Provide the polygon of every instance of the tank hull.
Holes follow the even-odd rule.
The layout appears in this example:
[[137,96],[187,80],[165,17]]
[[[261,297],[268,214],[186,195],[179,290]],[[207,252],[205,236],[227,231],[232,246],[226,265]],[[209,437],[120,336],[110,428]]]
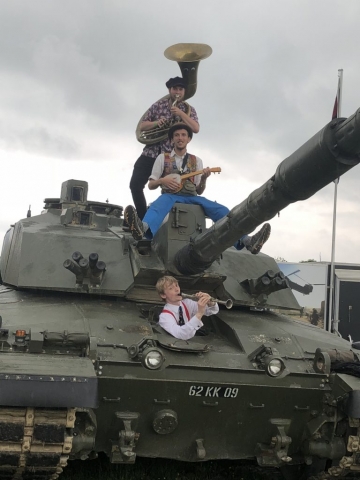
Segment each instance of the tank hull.
[[[32,366],[30,378],[17,378],[18,387],[11,398],[0,396],[0,408],[23,407],[23,400],[18,400],[25,385],[46,374],[46,369],[57,370],[57,376],[66,377],[66,362],[73,363],[72,376],[87,378],[87,390],[79,390],[75,399],[63,377],[59,390],[54,389],[54,381],[41,383],[41,393],[28,404],[36,409],[53,408],[58,397],[58,407],[63,407],[62,398],[67,397],[78,417],[73,430],[73,447],[68,459],[93,457],[99,452],[105,452],[113,463],[132,463],[137,456],[166,458],[194,462],[218,459],[256,459],[261,465],[280,466],[282,462],[275,447],[270,447],[272,440],[282,428],[290,440],[286,453],[293,463],[303,463],[306,453],[304,446],[314,419],[320,420],[324,414],[324,401],[332,393],[334,381],[329,375],[314,372],[313,365],[316,350],[350,350],[348,342],[311,325],[271,312],[252,312],[239,308],[233,311],[221,310],[218,315],[206,319],[207,335],[196,337],[190,342],[176,341],[160,330],[149,313],[155,307],[148,304],[139,305],[119,299],[106,299],[48,292],[26,293],[3,288],[1,298],[4,329],[43,332],[45,323],[47,332],[65,331],[84,335],[90,332],[91,339],[89,356],[81,357],[74,346],[46,343],[35,353],[23,353],[22,357]],[[144,368],[138,360],[129,358],[128,349],[145,337],[156,338],[166,358],[166,368],[153,371]],[[288,374],[281,378],[273,378],[265,373],[253,355],[264,345],[273,347],[286,362]],[[2,363],[2,370],[12,373],[10,365],[22,354],[20,349],[4,353],[6,364]],[[120,443],[125,431],[133,440]],[[76,365],[86,359],[93,367],[92,372],[87,363]],[[60,355],[62,371],[55,360]],[[195,351],[187,352],[189,343]],[[356,388],[360,389],[360,383],[355,378]],[[90,363],[92,354],[97,360]],[[54,356],[48,355],[54,348]],[[39,387],[33,383],[34,390]]]

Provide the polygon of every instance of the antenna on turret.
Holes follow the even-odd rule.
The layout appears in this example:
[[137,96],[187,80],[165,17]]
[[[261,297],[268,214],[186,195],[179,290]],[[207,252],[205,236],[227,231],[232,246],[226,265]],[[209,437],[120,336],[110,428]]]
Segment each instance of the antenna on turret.
[[30,218],[31,216],[31,205],[29,205],[29,208],[27,212],[27,218]]

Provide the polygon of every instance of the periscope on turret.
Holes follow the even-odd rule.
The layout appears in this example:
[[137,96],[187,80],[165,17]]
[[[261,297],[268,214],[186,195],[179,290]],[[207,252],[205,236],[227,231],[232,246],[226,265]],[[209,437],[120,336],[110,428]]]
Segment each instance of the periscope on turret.
[[[194,462],[222,459],[251,460],[262,468],[278,468],[286,478],[348,478],[360,469],[360,354],[350,342],[319,328],[276,312],[301,309],[274,259],[260,252],[257,256],[230,247],[237,238],[271,218],[290,203],[306,199],[360,162],[360,109],[351,118],[334,120],[279,165],[273,177],[207,231],[204,213],[199,205],[176,204],[152,241],[135,241],[123,224],[123,208],[118,205],[88,200],[88,182],[74,179],[62,183],[60,198],[46,198],[44,213],[19,220],[6,233],[1,253],[0,318],[0,478],[54,480],[70,460],[94,458],[103,451],[112,463],[131,464],[139,457],[159,457]],[[186,341],[176,339],[160,328],[157,321],[163,307],[155,290],[156,280],[166,274],[174,275],[187,295],[202,291],[232,307],[205,318],[203,334]]]

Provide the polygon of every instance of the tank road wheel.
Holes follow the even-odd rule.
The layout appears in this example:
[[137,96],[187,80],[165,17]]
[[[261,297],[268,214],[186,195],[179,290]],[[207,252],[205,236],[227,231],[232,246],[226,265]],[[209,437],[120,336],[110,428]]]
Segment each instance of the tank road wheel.
[[0,408],[0,477],[17,480],[34,477],[38,480],[44,480],[57,479],[67,463],[72,448],[73,434],[72,436],[75,420],[75,408],[54,410],[35,408]]
[[310,466],[304,465],[288,465],[280,468],[285,480],[336,480],[342,478],[346,478],[354,480],[360,480],[360,454],[360,418],[354,418],[348,417],[348,424],[349,430],[353,435],[348,435],[342,440],[346,441],[346,454],[334,465],[329,468],[326,468],[327,459],[317,459],[313,457],[313,462]]

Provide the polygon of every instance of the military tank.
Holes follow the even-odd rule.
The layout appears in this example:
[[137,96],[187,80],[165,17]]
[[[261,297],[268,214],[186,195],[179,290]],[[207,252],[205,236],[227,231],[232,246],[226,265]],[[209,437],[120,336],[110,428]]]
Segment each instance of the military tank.
[[[152,242],[144,239],[136,243],[123,225],[122,206],[88,200],[88,182],[70,179],[62,184],[60,198],[46,198],[44,212],[18,221],[6,233],[1,254],[0,325],[0,478],[55,479],[71,459],[94,459],[100,451],[106,453],[111,463],[132,464],[139,457],[158,457],[193,462],[221,459],[252,460],[263,468],[278,468],[286,478],[337,478],[355,474],[360,470],[360,404],[359,353],[348,341],[316,327],[275,312],[300,308],[287,282],[273,259],[262,253],[256,256],[232,248],[233,242],[293,202],[306,199],[360,162],[360,108],[351,118],[334,120],[280,164],[273,177],[207,230],[204,214],[200,206],[176,204]],[[188,296],[203,290],[224,304],[217,315],[205,318],[203,334],[185,342],[172,337],[157,325],[162,304],[155,291],[156,280],[165,274],[174,275]]]

